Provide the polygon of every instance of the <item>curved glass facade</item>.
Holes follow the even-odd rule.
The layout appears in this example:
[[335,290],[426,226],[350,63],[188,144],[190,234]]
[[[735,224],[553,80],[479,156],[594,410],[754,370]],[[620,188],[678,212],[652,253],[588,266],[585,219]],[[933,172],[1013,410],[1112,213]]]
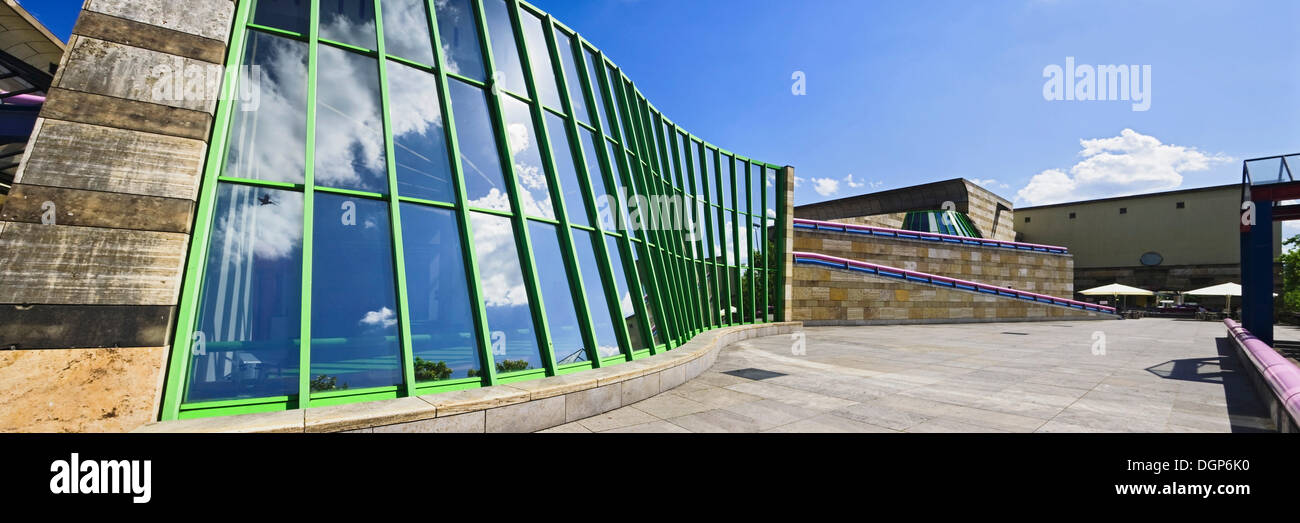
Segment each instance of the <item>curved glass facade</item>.
[[164,419],[269,411],[427,394],[545,377],[626,362],[675,348],[708,328],[773,321],[779,295],[776,245],[777,166],[724,151],[681,129],[649,103],[615,64],[577,34],[530,5],[513,0],[261,0],[238,3],[223,101],[218,107],[164,396]]

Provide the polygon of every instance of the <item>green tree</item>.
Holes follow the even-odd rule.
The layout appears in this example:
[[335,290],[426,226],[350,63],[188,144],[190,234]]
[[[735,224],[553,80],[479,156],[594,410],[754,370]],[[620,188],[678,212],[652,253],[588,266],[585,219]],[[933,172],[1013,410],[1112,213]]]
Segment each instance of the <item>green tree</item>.
[[414,360],[414,364],[415,376],[417,381],[435,381],[449,379],[453,372],[444,361],[433,362],[425,360],[417,356]]
[[1284,253],[1277,259],[1282,263],[1283,289],[1281,300],[1284,310],[1291,313],[1300,312],[1300,234],[1283,241],[1283,247]]

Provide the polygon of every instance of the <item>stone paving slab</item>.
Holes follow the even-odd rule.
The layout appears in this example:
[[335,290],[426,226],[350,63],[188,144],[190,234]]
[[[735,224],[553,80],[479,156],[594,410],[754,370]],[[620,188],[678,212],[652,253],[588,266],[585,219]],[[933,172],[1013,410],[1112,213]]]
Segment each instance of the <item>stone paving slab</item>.
[[[749,339],[723,349],[710,370],[674,389],[553,431],[587,430],[601,432],[1253,432],[1274,430],[1244,371],[1231,352],[1220,323],[1150,318],[1081,325],[1073,322],[823,327],[805,328],[806,354],[794,355],[790,335]],[[757,381],[722,373],[744,368],[786,374]],[[1094,330],[1105,333],[1105,354],[1094,354]],[[1300,333],[1278,329],[1277,338],[1300,337]]]

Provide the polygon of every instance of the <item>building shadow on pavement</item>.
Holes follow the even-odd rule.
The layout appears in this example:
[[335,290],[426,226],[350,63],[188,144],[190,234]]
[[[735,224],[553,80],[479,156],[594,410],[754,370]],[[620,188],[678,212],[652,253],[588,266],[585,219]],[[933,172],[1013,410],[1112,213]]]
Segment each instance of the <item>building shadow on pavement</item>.
[[1218,356],[1172,360],[1144,369],[1164,379],[1216,384],[1221,385],[1231,426],[1233,432],[1275,432],[1276,428],[1271,420],[1267,407],[1258,396],[1247,372],[1235,355],[1232,345],[1226,337],[1215,338]]

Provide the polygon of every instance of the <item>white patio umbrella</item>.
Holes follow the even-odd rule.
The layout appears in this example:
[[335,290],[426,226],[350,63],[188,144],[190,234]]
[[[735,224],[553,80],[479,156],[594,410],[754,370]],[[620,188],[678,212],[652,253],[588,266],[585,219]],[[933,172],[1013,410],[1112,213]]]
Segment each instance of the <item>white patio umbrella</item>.
[[[1225,283],[1185,292],[1185,294],[1204,296],[1222,296],[1226,298],[1226,304],[1225,309],[1231,311],[1230,305],[1231,297],[1236,296],[1241,296],[1241,287],[1238,283],[1228,282]],[[1272,296],[1278,296],[1274,292]]]
[[1080,294],[1092,296],[1102,296],[1109,295],[1113,297],[1124,296],[1153,296],[1155,292],[1116,283],[1079,291]]

